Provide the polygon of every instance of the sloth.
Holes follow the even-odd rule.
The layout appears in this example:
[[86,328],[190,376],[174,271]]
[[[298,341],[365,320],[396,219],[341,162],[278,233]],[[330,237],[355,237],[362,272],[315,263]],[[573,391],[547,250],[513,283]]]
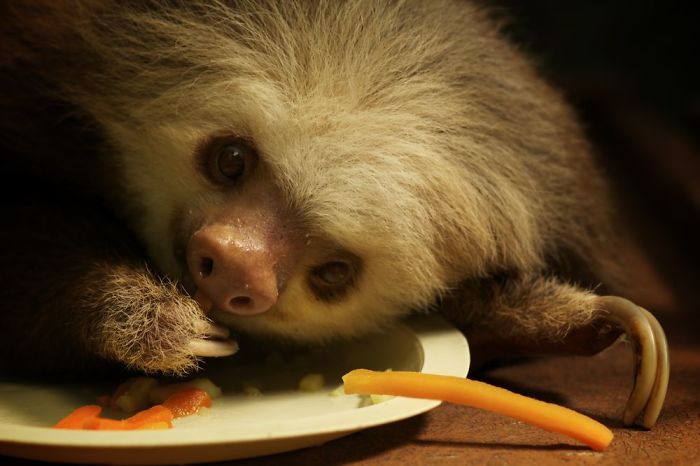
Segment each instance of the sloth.
[[560,94],[539,77],[531,61],[500,34],[499,26],[479,4],[449,0],[311,0],[172,1],[47,0],[3,3],[0,37],[3,216],[0,333],[0,365],[7,370],[58,375],[116,365],[149,373],[183,374],[196,370],[202,358],[234,354],[238,346],[228,332],[315,344],[377,332],[410,313],[439,312],[466,332],[478,355],[481,344],[498,352],[594,354],[626,334],[637,353],[637,375],[623,421],[651,427],[657,419],[666,391],[668,359],[663,331],[649,311],[611,293],[624,294],[624,270],[616,256],[613,200],[576,117]]

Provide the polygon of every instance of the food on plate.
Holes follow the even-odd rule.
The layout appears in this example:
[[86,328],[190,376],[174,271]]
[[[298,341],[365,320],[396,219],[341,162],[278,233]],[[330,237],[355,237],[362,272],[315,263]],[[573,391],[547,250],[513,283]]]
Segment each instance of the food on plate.
[[212,404],[212,398],[207,392],[201,389],[193,387],[186,387],[175,392],[160,405],[155,406],[163,406],[171,411],[175,418],[187,416],[198,413],[203,408],[210,408]]
[[319,373],[309,373],[300,379],[298,386],[299,391],[306,392],[315,392],[321,390],[325,384],[325,380],[323,375]]
[[582,414],[567,408],[520,395],[485,383],[458,377],[406,371],[378,372],[363,369],[356,369],[342,376],[346,394],[374,394],[391,395],[440,400],[484,409],[508,416],[553,432],[561,433],[584,443],[597,451],[604,451],[613,439],[613,432],[602,424]]
[[161,405],[157,405],[137,413],[129,418],[118,420],[101,417],[102,407],[97,405],[86,405],[78,408],[54,425],[54,428],[65,429],[92,430],[131,430],[154,429],[166,429],[172,427],[173,414],[171,410]]
[[85,405],[87,406],[82,406],[76,409],[53,426],[54,428],[65,429],[82,429],[87,421],[97,417],[102,412],[102,407],[97,405]]
[[149,395],[155,388],[159,386],[159,382],[155,378],[147,377],[134,377],[121,384],[110,398],[108,405],[110,408],[119,410],[126,413],[133,413],[140,411],[153,404],[149,400]]
[[169,397],[179,390],[187,388],[197,388],[207,392],[212,399],[218,398],[222,393],[221,388],[216,385],[208,378],[197,378],[188,381],[170,384],[160,385],[152,389],[149,393],[149,400],[151,404],[155,404],[162,403]]
[[86,420],[81,429],[88,430],[151,430],[168,429],[172,427],[173,414],[171,410],[161,405],[157,405],[141,411],[126,419],[118,420],[101,417],[98,415]]
[[[160,386],[156,379],[142,377],[129,380],[120,386],[112,396],[98,397],[104,406],[90,405],[79,407],[55,424],[54,428],[93,430],[150,430],[171,428],[173,419],[198,413],[202,410],[210,408],[214,397],[220,396],[222,390],[207,379],[197,379],[187,382]],[[133,414],[135,407],[139,407],[135,413],[124,419],[113,419],[101,417],[103,406]],[[157,403],[148,400],[163,400]]]
[[252,380],[242,382],[241,389],[244,395],[248,397],[258,397],[262,395],[262,391],[260,387],[260,382]]

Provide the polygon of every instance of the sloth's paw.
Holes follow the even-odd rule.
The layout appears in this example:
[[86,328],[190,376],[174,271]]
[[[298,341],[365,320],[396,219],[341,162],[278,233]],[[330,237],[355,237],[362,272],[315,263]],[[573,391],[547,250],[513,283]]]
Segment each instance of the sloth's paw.
[[192,372],[198,368],[201,357],[233,355],[238,349],[237,343],[229,338],[229,330],[209,320],[196,301],[180,292],[174,286],[150,283],[146,287],[142,282],[140,287],[117,286],[109,299],[104,300],[99,320],[94,327],[92,338],[97,344],[98,352],[104,357],[124,363],[129,368],[149,373],[162,373],[180,375]]

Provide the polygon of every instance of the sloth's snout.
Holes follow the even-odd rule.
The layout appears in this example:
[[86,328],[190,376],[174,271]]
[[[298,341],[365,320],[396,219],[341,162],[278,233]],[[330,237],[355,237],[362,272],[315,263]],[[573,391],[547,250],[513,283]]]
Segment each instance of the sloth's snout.
[[276,303],[278,295],[277,280],[273,256],[263,240],[252,235],[242,235],[229,225],[207,225],[193,234],[187,246],[187,263],[190,274],[196,285],[219,309],[239,315],[253,315],[265,312]]

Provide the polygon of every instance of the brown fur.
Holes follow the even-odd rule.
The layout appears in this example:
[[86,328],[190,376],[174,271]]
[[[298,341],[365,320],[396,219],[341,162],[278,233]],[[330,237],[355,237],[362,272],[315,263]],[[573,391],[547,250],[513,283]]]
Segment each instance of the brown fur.
[[[245,331],[313,341],[357,335],[380,328],[409,312],[434,307],[439,302],[456,321],[512,338],[559,340],[600,317],[592,290],[574,286],[568,265],[596,274],[591,287],[602,281],[615,286],[609,199],[579,125],[560,95],[538,77],[529,61],[502,37],[486,13],[473,4],[453,1],[302,1],[263,0],[234,2],[107,2],[33,3],[33,7],[6,6],[3,34],[7,114],[2,116],[8,156],[21,155],[63,175],[65,165],[98,166],[101,182],[85,183],[81,176],[67,177],[75,184],[103,196],[144,245],[157,273],[177,282],[187,273],[172,251],[179,233],[172,220],[184,212],[206,212],[238,203],[235,193],[214,189],[193,169],[192,158],[202,140],[224,131],[255,142],[268,185],[278,194],[308,245],[274,308],[259,317],[219,316],[222,321]],[[179,343],[194,333],[192,302],[148,272],[123,272],[117,263],[100,283],[88,273],[83,278],[94,289],[81,301],[90,317],[91,352],[146,370],[181,371],[191,369],[193,362]],[[80,123],[70,130],[100,139],[100,148],[37,153],[25,146],[45,130],[18,127],[16,113],[27,115],[18,101],[61,101]],[[305,284],[306,273],[330,247],[358,256],[363,266],[351,293],[333,304],[316,299]],[[120,351],[122,341],[135,341],[136,348]],[[80,326],[82,321],[68,313],[65,321]]]

